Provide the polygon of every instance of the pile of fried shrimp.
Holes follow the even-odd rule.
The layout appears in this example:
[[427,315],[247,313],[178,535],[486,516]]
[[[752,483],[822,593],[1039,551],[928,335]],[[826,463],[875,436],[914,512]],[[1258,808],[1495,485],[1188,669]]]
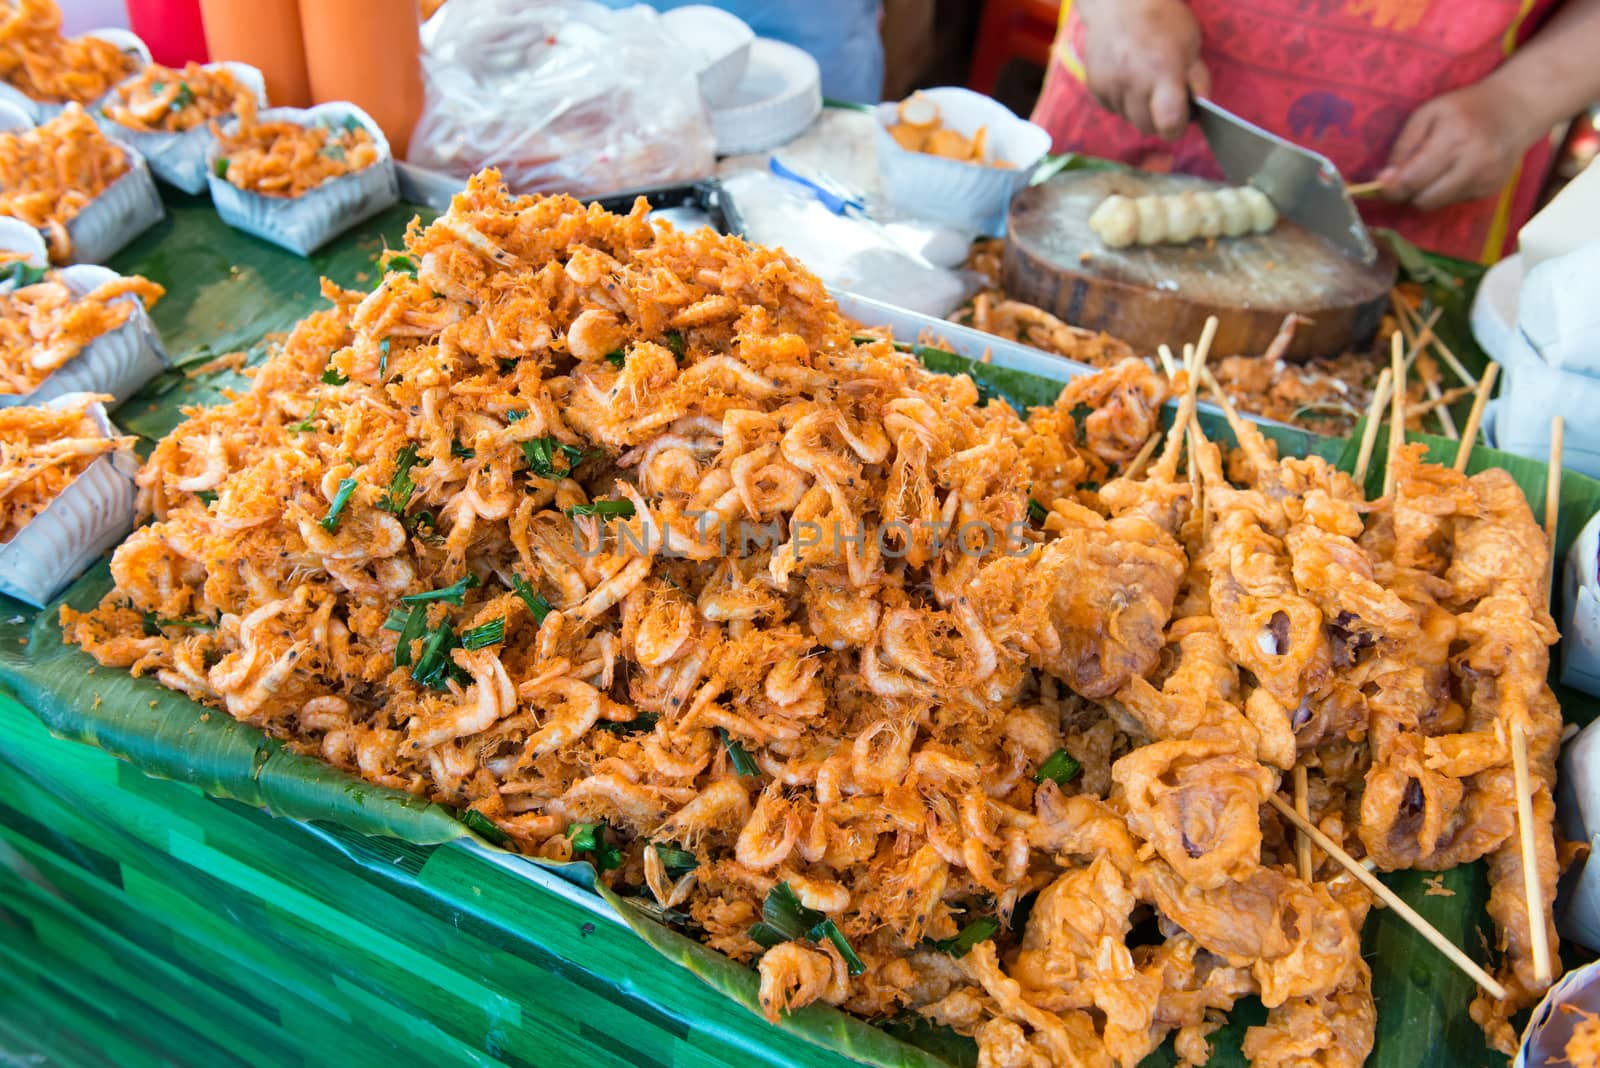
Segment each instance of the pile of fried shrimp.
[[216,172],[237,188],[265,196],[296,198],[331,180],[360,171],[379,161],[379,148],[367,129],[352,118],[335,125],[286,121],[258,122],[256,100],[248,93],[237,96],[234,106],[239,120],[231,132],[223,132],[214,119],[210,127],[220,146]]
[[[914,1013],[976,1039],[984,1066],[1135,1065],[1170,1036],[1183,1064],[1203,1064],[1225,1011],[1250,994],[1269,1010],[1243,1043],[1254,1065],[1360,1065],[1373,1045],[1376,1014],[1360,940],[1368,893],[1321,851],[1299,875],[1293,833],[1266,801],[1306,767],[1310,815],[1329,836],[1382,869],[1442,869],[1487,857],[1505,1002],[1479,997],[1470,1010],[1499,1049],[1515,1045],[1508,1017],[1535,998],[1506,725],[1521,722],[1531,743],[1539,884],[1547,918],[1556,876],[1551,793],[1561,713],[1544,681],[1555,629],[1544,607],[1545,541],[1516,485],[1499,469],[1467,478],[1402,451],[1395,494],[1374,502],[1321,459],[1282,459],[1252,430],[1229,456],[1193,425],[1194,392],[1132,360],[1069,385],[1055,405],[1021,412],[854,329],[814,277],[779,250],[652,226],[642,201],[624,217],[562,197],[510,198],[492,170],[474,178],[441,219],[413,227],[373,292],[323,288],[332,306],[303,319],[235,400],[195,412],[157,446],[138,478],[146,524],[114,554],[115,589],[92,611],[61,610],[67,639],[366,779],[456,806],[540,858],[595,860],[607,884],[756,971],[769,1017],[821,1000],[872,1020]],[[1175,430],[1161,431],[1162,403],[1178,392]]]
[[92,103],[137,69],[140,57],[123,51],[110,41],[90,36],[67,38],[61,34],[62,13],[54,0],[5,0],[0,3],[0,78],[33,100],[55,103],[71,101],[83,104]]
[[191,61],[181,71],[152,63],[138,78],[118,86],[113,97],[102,108],[108,120],[135,131],[181,133],[201,125],[207,121],[234,112],[240,95],[253,96],[226,68],[209,69]]
[[61,113],[39,126],[19,131],[0,132],[0,215],[12,216],[44,232],[53,263],[69,260],[73,245],[66,225],[96,197],[130,169],[126,152],[108,138],[78,104],[69,104]]
[[140,276],[117,277],[78,297],[53,271],[35,283],[0,292],[0,394],[25,395],[37,389],[50,374],[80,354],[93,341],[124,325],[134,312],[133,296],[149,308],[166,293],[163,287]]
[[23,406],[0,408],[0,545],[11,540],[95,460],[108,453],[132,446],[134,438],[105,437],[90,411],[93,405],[112,398],[83,394],[73,403],[59,407]]

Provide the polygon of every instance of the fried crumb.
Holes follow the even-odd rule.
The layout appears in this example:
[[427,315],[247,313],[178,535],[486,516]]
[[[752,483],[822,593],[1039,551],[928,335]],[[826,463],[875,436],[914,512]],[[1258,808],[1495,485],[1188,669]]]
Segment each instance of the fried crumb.
[[1456,896],[1455,891],[1444,886],[1442,874],[1430,877],[1424,880],[1426,887],[1425,896],[1436,896],[1451,897]]

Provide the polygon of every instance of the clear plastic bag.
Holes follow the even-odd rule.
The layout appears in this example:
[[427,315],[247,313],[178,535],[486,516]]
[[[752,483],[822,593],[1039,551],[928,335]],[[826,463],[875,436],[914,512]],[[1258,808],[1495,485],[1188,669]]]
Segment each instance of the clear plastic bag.
[[556,191],[591,196],[697,178],[712,172],[715,139],[702,102],[694,66],[676,53],[654,10],[640,6],[618,11],[576,0],[451,0],[425,25],[423,35],[425,107],[409,145],[409,162],[464,178],[486,166],[498,167],[511,189],[519,192]]

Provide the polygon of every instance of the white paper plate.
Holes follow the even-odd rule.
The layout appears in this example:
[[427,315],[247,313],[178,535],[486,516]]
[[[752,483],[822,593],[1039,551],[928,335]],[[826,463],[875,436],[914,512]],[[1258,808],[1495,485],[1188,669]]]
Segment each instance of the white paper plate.
[[[123,539],[133,528],[136,512],[136,459],[130,452],[118,451],[97,458],[9,542],[0,547],[0,592],[41,608],[98,558]],[[102,406],[96,403],[88,409],[105,438],[117,435]],[[74,405],[79,395],[68,394],[47,403],[46,407],[59,408]]]
[[[35,123],[42,123],[65,109],[65,103],[38,101],[29,97],[5,82],[0,82],[0,102],[8,103],[19,108]],[[138,67],[142,69],[153,61],[148,48],[138,36],[125,29],[113,27],[88,31],[80,36],[101,38],[118,46],[122,51],[135,53],[139,60]],[[86,110],[94,114],[105,97],[84,105]]]
[[[271,197],[239,189],[215,173],[215,161],[221,156],[220,146],[213,142],[206,155],[206,176],[214,204],[224,223],[305,256],[342,232],[399,202],[398,181],[390,147],[380,127],[361,109],[347,102],[328,102],[308,109],[274,108],[259,113],[260,122],[288,121],[308,126],[320,122],[339,122],[352,117],[363,125],[373,137],[379,152],[379,160],[362,171],[332,179],[296,198]],[[234,127],[236,120],[222,126],[225,133]]]
[[1052,140],[1045,130],[1020,118],[993,99],[960,87],[942,87],[923,91],[923,95],[939,107],[942,125],[971,139],[980,127],[987,127],[989,157],[1009,162],[1009,167],[986,166],[903,149],[887,131],[897,120],[897,103],[880,103],[876,109],[878,162],[882,186],[894,207],[908,216],[958,226],[970,232],[1003,233],[1007,208],[1013,195],[1027,184],[1034,170],[1049,149]]
[[745,75],[755,34],[748,24],[733,14],[711,6],[694,4],[662,12],[661,21],[673,36],[696,60],[701,97],[709,108],[727,103]]
[[788,142],[805,130],[816,118],[822,107],[820,70],[814,58],[799,48],[767,38],[757,38],[750,47],[747,70],[724,104],[710,113],[719,155],[734,155],[765,151]]
[[[181,133],[136,131],[106,118],[103,102],[94,112],[94,116],[107,135],[131,146],[144,156],[155,177],[187,193],[198,194],[207,189],[207,155],[215,140],[207,122]],[[259,108],[267,107],[264,77],[257,68],[236,61],[204,64],[203,69],[210,71],[225,69],[255,95]],[[122,84],[137,80],[137,74]]]
[[1600,962],[1592,962],[1569,972],[1557,981],[1532,1013],[1512,1068],[1542,1068],[1547,1064],[1563,1063],[1564,1049],[1574,1029],[1583,1018],[1578,1012],[1560,1011],[1564,1004],[1590,1014],[1600,1013]]

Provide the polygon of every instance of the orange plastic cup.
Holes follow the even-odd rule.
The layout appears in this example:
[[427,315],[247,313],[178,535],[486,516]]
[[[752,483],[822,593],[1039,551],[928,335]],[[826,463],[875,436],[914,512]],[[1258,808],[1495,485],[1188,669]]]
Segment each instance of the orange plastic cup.
[[307,107],[311,100],[300,22],[299,0],[201,0],[207,50],[213,61],[231,60],[251,64],[263,71],[269,105]]
[[383,130],[396,157],[403,158],[423,101],[419,40],[420,14],[418,0],[300,0],[300,18],[312,98],[316,102],[351,101],[368,113]]

